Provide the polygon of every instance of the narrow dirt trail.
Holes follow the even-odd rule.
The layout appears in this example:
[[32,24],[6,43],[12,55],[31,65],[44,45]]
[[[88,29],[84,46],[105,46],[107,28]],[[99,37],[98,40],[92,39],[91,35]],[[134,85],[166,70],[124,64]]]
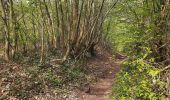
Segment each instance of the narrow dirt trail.
[[88,87],[88,90],[84,91],[79,91],[78,94],[78,100],[109,100],[110,95],[112,90],[112,86],[115,75],[119,70],[120,62],[124,59],[115,59],[112,55],[111,53],[105,52],[104,53],[100,53],[96,55],[98,56],[94,58],[89,60],[88,64],[89,68],[88,71],[89,69],[94,76],[97,77],[97,82],[95,83],[90,83]]

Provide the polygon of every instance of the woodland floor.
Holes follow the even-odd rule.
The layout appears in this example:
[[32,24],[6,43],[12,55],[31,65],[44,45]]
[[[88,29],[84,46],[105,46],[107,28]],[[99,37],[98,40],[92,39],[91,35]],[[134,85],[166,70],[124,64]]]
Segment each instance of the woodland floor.
[[[44,69],[40,69],[37,67],[32,67],[32,65],[11,63],[6,63],[2,61],[0,61],[0,100],[4,98],[11,100],[21,100],[19,99],[26,100],[109,100],[110,95],[112,90],[112,85],[114,80],[115,74],[119,71],[120,67],[120,64],[124,58],[123,56],[119,55],[113,56],[113,54],[107,51],[99,49],[98,48],[97,51],[96,56],[88,59],[86,67],[86,74],[78,79],[74,80],[74,82],[71,80],[61,88],[56,88],[50,83],[49,79],[45,75],[49,76],[51,73],[55,73],[52,77],[62,78],[60,79],[65,80],[69,79],[70,75],[71,74],[65,74],[65,72],[61,72],[62,69],[58,68],[60,67],[54,67],[50,65],[51,66]],[[56,80],[51,81],[55,83],[56,85]],[[56,98],[58,95],[62,94],[61,96]],[[86,79],[83,79],[85,75]],[[76,86],[77,82],[79,85]],[[58,83],[60,87],[60,83]],[[60,91],[60,93],[57,92]]]

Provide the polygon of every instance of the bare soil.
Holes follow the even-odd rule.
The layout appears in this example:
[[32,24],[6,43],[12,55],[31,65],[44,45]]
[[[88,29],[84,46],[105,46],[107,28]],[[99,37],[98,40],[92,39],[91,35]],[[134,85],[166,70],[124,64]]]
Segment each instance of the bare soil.
[[[89,85],[85,88],[87,89],[82,90],[78,90],[76,91],[78,100],[109,100],[111,92],[112,92],[112,85],[114,80],[115,74],[119,71],[120,67],[120,63],[124,58],[124,56],[119,55],[115,55],[120,57],[116,57],[112,55],[113,54],[105,51],[103,52],[99,52],[96,57],[93,58],[89,60],[87,64],[88,66],[88,70],[92,72],[89,72],[94,75],[97,79],[97,81],[93,83],[89,83]],[[98,51],[102,51],[104,50],[100,50]]]

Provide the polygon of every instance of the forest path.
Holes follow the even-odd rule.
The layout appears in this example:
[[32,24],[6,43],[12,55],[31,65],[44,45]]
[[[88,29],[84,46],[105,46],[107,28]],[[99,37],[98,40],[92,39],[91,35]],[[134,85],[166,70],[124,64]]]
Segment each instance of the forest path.
[[96,57],[89,60],[87,66],[88,64],[88,70],[91,71],[90,73],[97,77],[97,82],[93,83],[89,83],[89,84],[86,90],[82,91],[81,90],[77,91],[77,96],[78,100],[109,100],[110,95],[112,91],[112,86],[115,75],[120,69],[120,65],[124,58],[123,56],[119,55],[117,56],[119,57],[113,57],[112,53],[110,53],[105,51],[103,52],[98,53]]

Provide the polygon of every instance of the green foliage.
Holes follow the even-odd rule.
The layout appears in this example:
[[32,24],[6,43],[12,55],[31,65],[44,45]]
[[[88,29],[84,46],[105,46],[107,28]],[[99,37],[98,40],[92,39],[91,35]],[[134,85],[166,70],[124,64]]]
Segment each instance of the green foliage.
[[46,76],[47,81],[54,86],[61,86],[63,83],[63,81],[53,74],[54,73],[48,72]]
[[68,65],[70,66],[65,65],[61,67],[63,68],[63,74],[66,74],[64,75],[65,77],[65,81],[68,82],[73,82],[78,80],[79,79],[84,77],[84,73],[82,68],[80,66],[78,67],[79,66],[75,67],[72,66]]
[[[137,56],[130,57],[129,59],[122,64],[122,68],[120,72],[117,75],[113,88],[113,93],[114,99],[125,100],[147,100],[161,100],[163,96],[163,92],[159,92],[154,90],[154,88],[159,87],[159,88],[164,87],[165,84],[158,78],[159,72],[160,74],[160,69],[154,67],[152,64],[154,62],[153,58],[148,58],[151,53],[150,49],[147,47],[140,47],[143,48],[143,52],[138,53]],[[134,53],[133,55],[135,55]]]
[[154,21],[158,19],[160,15],[156,13],[152,13],[153,9],[155,9],[152,4],[155,1],[151,2],[149,1],[151,0],[144,1],[146,0],[122,0],[120,5],[119,3],[116,8],[114,14],[110,15],[113,17],[111,27],[113,27],[109,32],[109,36],[110,40],[114,42],[116,46],[117,51],[122,51],[127,54],[128,57],[126,61],[122,64],[121,71],[118,73],[113,86],[113,99],[118,100],[159,100],[163,99],[164,94],[166,94],[163,88],[165,87],[165,83],[160,76],[161,74],[161,69],[159,69],[158,64],[156,67],[156,59],[153,52],[153,45],[152,43],[155,38],[155,33],[154,33],[157,28]]

